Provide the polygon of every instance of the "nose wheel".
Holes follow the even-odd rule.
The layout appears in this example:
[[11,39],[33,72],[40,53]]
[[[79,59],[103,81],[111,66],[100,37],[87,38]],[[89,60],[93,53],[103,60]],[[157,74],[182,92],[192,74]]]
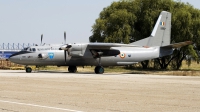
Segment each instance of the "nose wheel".
[[72,73],[76,73],[77,71],[77,67],[75,66],[69,66],[68,69],[69,72]]
[[96,74],[103,74],[104,72],[104,68],[101,66],[96,66],[94,70]]
[[26,73],[31,73],[32,72],[32,68],[30,67],[25,67]]

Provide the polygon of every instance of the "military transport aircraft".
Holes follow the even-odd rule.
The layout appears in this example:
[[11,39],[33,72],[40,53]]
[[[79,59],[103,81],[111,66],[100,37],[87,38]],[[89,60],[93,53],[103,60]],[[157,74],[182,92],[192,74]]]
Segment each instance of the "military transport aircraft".
[[[26,69],[28,73],[32,71],[31,67],[28,67],[28,65],[37,65],[35,66],[44,65],[70,66],[68,68],[68,72],[77,72],[77,66],[96,66],[94,70],[96,74],[101,74],[105,72],[103,66],[111,66],[130,65],[146,60],[148,60],[165,56],[170,55],[173,53],[174,48],[179,48],[193,43],[188,41],[172,44],[170,44],[171,26],[171,13],[166,11],[162,11],[159,16],[154,28],[150,36],[144,39],[135,42],[130,44],[108,43],[82,43],[64,44],[36,46],[27,47],[19,52],[14,54],[10,56],[9,60],[15,63],[25,65]],[[66,34],[64,34],[64,38],[66,42]]]

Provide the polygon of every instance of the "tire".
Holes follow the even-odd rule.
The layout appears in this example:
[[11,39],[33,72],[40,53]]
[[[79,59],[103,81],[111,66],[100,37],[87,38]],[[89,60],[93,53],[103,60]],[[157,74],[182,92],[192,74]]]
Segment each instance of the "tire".
[[104,68],[101,66],[96,66],[94,71],[95,71],[96,74],[103,74],[104,72]]
[[32,72],[32,68],[31,67],[27,67],[26,69],[26,73],[31,73]]
[[69,66],[68,69],[69,72],[72,73],[76,73],[77,71],[77,67],[75,66]]

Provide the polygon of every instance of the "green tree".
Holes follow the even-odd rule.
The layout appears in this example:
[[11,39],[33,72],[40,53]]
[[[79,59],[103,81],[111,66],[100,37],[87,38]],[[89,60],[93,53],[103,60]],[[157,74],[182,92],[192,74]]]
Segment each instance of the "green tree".
[[100,17],[97,19],[95,24],[92,28],[93,34],[90,38],[90,41],[93,42],[97,41],[100,42],[116,42],[120,43],[121,42],[125,43],[129,43],[129,41],[130,35],[132,31],[132,27],[134,23],[134,20],[136,20],[136,16],[132,13],[135,9],[134,10],[133,5],[128,2],[123,1],[121,2],[113,2],[110,7],[104,8],[104,10],[100,13]]
[[[171,56],[163,57],[160,59],[156,59],[155,63],[156,62],[160,64],[160,68],[165,69],[170,65],[175,69],[179,69],[183,60],[186,56],[191,55],[189,56],[198,61],[198,52],[200,49],[200,10],[195,8],[188,3],[184,3],[179,1],[169,0],[121,0],[117,2],[114,2],[109,6],[103,9],[95,23],[92,27],[92,31],[93,33],[90,37],[90,42],[96,42],[94,41],[103,42],[119,43],[122,42],[128,44],[128,43],[142,39],[148,37],[151,33],[160,12],[164,10],[172,13],[172,24],[171,43],[175,43],[188,40],[195,42],[195,50],[192,45],[181,48],[176,50]],[[143,61],[142,64],[144,68],[148,66],[149,61]],[[172,62],[172,64],[169,63]]]

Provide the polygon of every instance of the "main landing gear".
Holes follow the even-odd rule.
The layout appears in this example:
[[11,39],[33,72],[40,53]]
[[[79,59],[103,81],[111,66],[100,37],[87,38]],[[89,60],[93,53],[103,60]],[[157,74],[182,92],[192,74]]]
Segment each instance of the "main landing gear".
[[103,74],[104,73],[104,69],[101,65],[101,55],[99,58],[98,66],[95,67],[94,72],[97,74]]
[[69,72],[72,73],[76,73],[77,71],[77,67],[75,66],[69,66],[68,69]]
[[103,74],[104,72],[104,68],[101,66],[96,66],[94,70],[96,74]]

